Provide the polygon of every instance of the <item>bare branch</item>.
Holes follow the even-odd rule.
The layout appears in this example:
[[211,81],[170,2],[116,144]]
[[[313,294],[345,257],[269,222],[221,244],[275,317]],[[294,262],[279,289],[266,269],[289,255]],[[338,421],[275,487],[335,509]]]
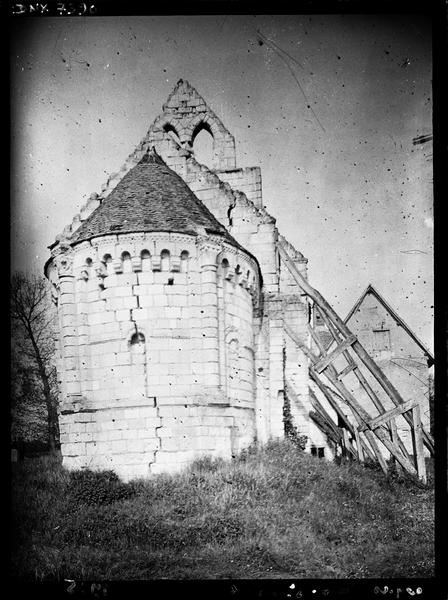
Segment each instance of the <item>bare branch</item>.
[[32,385],[34,392],[28,395],[32,399],[37,396],[44,403],[47,412],[48,430],[50,445],[54,449],[58,428],[56,406],[56,378],[54,374],[54,337],[53,332],[54,316],[47,283],[45,279],[34,275],[28,276],[23,273],[15,273],[11,279],[10,290],[10,312],[12,320],[12,345],[17,360],[20,364],[16,371],[16,377],[19,387],[24,385],[26,381],[33,381],[25,385]]

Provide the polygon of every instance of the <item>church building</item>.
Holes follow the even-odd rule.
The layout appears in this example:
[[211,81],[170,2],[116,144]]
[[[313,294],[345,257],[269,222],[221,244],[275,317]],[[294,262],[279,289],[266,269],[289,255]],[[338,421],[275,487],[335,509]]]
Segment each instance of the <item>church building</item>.
[[[278,232],[275,219],[263,206],[260,167],[237,167],[234,138],[189,82],[180,80],[138,147],[98,194],[94,194],[51,246],[51,257],[45,265],[59,319],[60,432],[63,463],[67,468],[113,469],[126,480],[155,473],[179,471],[199,456],[208,455],[230,458],[253,442],[262,443],[284,436],[285,387],[295,390],[290,410],[297,433],[308,437],[308,445],[326,446],[321,432],[310,419],[308,360],[284,333],[285,324],[308,345],[309,307],[299,287],[279,259],[277,244],[281,243],[299,271],[306,278],[307,260]],[[205,129],[213,143],[213,165],[200,164],[195,156],[195,140]]]

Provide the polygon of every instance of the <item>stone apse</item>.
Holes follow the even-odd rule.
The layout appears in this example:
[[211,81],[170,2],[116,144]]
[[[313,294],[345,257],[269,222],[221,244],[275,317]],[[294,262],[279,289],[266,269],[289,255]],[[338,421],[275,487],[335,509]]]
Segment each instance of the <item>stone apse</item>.
[[[261,443],[284,436],[284,393],[286,380],[295,389],[290,409],[297,432],[308,437],[308,445],[326,446],[324,436],[309,418],[308,360],[284,333],[285,322],[308,344],[309,308],[293,278],[280,263],[276,245],[280,240],[305,278],[308,260],[280,235],[275,220],[263,206],[260,167],[237,168],[234,138],[189,82],[180,80],[138,147],[125,162],[120,172],[111,176],[99,194],[94,194],[50,247],[51,255],[45,266],[59,318],[58,367],[61,393],[59,411],[63,464],[68,468],[114,469],[125,480],[154,473],[178,471],[203,454],[228,458],[254,442]],[[200,164],[195,157],[195,138],[205,129],[212,138],[212,165]]]

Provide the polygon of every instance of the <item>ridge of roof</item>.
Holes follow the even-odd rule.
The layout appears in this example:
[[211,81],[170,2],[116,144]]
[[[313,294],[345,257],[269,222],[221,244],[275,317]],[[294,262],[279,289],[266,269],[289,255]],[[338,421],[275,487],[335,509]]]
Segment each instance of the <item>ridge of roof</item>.
[[377,299],[386,309],[392,317],[408,334],[423,351],[428,357],[433,364],[434,360],[434,356],[429,350],[405,322],[391,306],[381,295],[370,282],[366,288],[347,315],[343,322],[346,324],[358,309],[368,294],[374,295]]

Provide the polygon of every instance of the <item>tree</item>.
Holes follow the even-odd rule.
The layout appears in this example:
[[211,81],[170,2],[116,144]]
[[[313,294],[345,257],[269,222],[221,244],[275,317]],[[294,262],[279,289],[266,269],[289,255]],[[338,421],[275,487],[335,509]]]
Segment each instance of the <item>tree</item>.
[[48,431],[46,409],[38,381],[29,365],[29,361],[25,360],[18,343],[13,338],[11,358],[11,440],[20,447],[22,443],[30,444],[47,445],[48,441]]
[[55,348],[54,338],[55,312],[49,296],[47,281],[42,277],[17,272],[11,277],[10,304],[12,323],[12,397],[16,399],[15,408],[17,414],[25,402],[29,406],[44,405],[46,414],[48,443],[51,451],[54,451],[59,441],[59,432],[57,406],[57,388],[56,371],[54,362]]

